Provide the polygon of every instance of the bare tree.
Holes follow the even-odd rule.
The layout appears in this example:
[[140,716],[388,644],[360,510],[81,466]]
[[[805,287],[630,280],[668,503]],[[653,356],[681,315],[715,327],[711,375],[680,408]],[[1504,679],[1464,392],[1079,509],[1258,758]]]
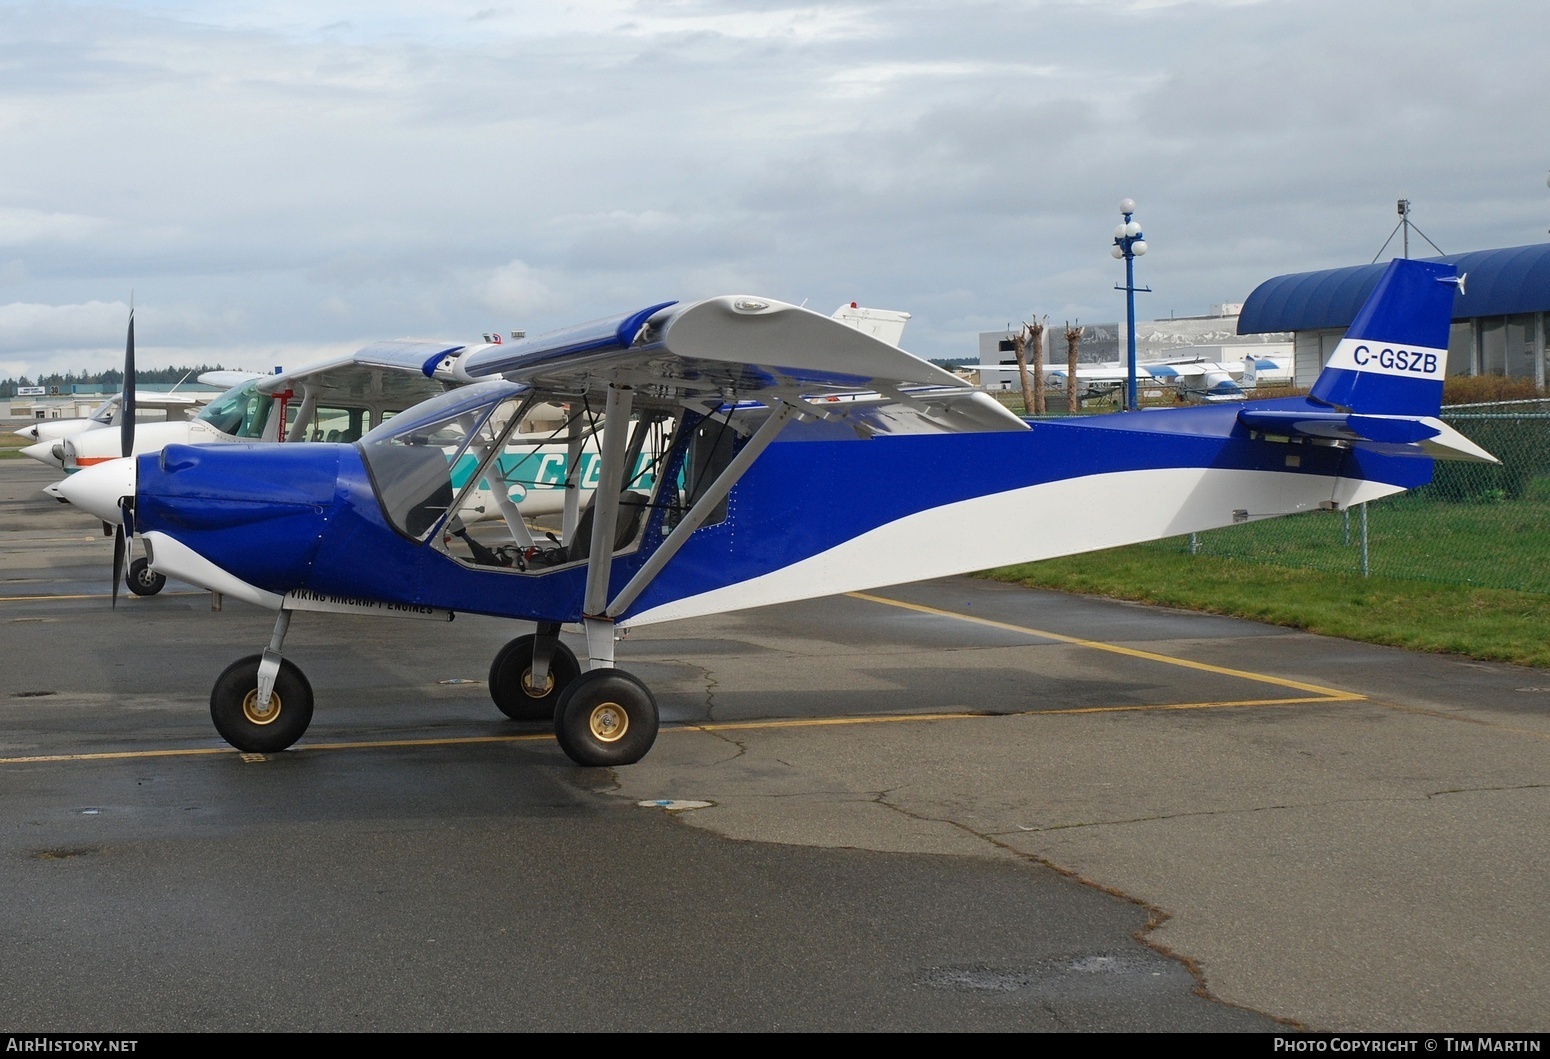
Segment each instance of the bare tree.
[[1046,411],[1045,400],[1044,346],[1043,342],[1048,316],[1044,317],[1042,321],[1035,315],[1032,321],[1024,324],[1023,337],[1032,356],[1032,391],[1030,400],[1025,382],[1025,402],[1031,414],[1042,414]]
[[1077,369],[1082,328],[1078,320],[1074,326],[1068,321],[1065,327],[1064,336],[1067,343],[1067,381],[1066,386],[1067,410],[1072,413],[1079,411],[1079,403]]
[[1027,362],[1027,349],[1025,331],[1019,330],[1012,338],[1013,350],[1019,373],[1021,388],[1024,404],[1025,414],[1033,415],[1033,396]]

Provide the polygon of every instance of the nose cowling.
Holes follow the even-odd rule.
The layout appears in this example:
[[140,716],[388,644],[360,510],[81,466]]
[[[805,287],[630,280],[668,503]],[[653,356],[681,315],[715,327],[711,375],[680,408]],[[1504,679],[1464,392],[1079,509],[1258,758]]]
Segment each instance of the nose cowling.
[[108,523],[117,524],[121,521],[121,501],[125,498],[133,498],[137,491],[137,476],[136,461],[132,458],[111,460],[84,468],[56,485],[57,493],[72,504]]
[[59,453],[54,452],[59,446],[58,442],[45,440],[24,447],[20,450],[23,455],[61,470],[63,466]]
[[246,583],[277,594],[306,585],[324,526],[335,501],[340,445],[218,444],[166,446],[158,455],[140,456],[135,512],[138,533],[163,533]]

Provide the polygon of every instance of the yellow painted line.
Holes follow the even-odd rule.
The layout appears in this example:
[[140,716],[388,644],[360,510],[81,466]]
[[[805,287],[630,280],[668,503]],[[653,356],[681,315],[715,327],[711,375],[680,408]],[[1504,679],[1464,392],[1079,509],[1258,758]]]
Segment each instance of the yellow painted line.
[[0,602],[13,602],[90,599],[110,598],[109,594],[103,593],[101,594],[57,595],[31,595],[0,597]]
[[[553,734],[546,732],[505,736],[453,737],[444,738],[297,744],[286,752],[444,746],[541,741],[553,741]],[[230,746],[220,747],[24,756],[0,758],[0,765],[117,760],[133,760],[154,758],[238,755],[263,759],[266,755],[245,755]]]
[[997,712],[972,711],[852,717],[820,718],[735,722],[721,722],[701,724],[687,723],[672,730],[715,732],[719,731],[861,725],[908,722],[1095,714],[1102,713],[1143,712],[1276,706],[1336,701],[1326,696],[1308,697],[1156,704],[1138,704]]
[[850,597],[904,609],[1034,636],[1055,641],[1131,657],[1308,692],[1334,701],[1359,701],[1367,698],[1363,695],[1269,675],[1217,666],[1143,650],[1051,632],[859,592],[851,592]]
[[[93,593],[91,594],[61,595],[28,595],[0,597],[0,603],[48,601],[60,600],[111,599],[111,593]],[[157,594],[162,597],[174,597],[205,596],[210,593],[195,591],[165,592]],[[121,599],[133,594],[126,590],[119,595]]]
[[159,750],[41,755],[0,758],[0,765],[103,760],[125,760],[166,757],[206,756],[219,754],[236,753],[232,747],[170,750]]
[[[1176,703],[1152,705],[1125,705],[1003,712],[957,711],[853,717],[839,717],[672,725],[662,729],[662,734],[681,732],[710,732],[888,724],[907,722],[930,722],[1105,713],[1162,711],[1192,709],[1260,707],[1331,701],[1323,697]],[[295,744],[285,752],[330,751],[453,746],[525,742],[553,742],[554,735],[548,731],[504,736],[478,736]],[[0,766],[26,764],[236,755],[258,761],[267,760],[268,754],[245,754],[229,747],[216,747],[0,757]]]
[[41,544],[56,543],[111,542],[112,538],[101,534],[91,534],[86,536],[74,537],[48,538],[26,537],[22,539],[6,540],[7,547],[11,548]]
[[[1332,701],[1323,697],[1294,698],[1089,707],[1003,712],[970,711],[852,717],[796,719],[673,725],[662,729],[662,734],[681,732],[703,732],[845,726],[1060,715],[1278,706]],[[522,742],[553,741],[549,732],[504,736],[480,736],[297,744],[285,752],[431,747]],[[0,758],[0,765],[204,756],[242,754],[231,747],[22,756]],[[262,760],[269,755],[240,755]]]
[[554,735],[550,730],[539,733],[499,736],[445,737],[435,738],[302,744],[292,748],[298,750],[340,750],[465,745],[543,741],[554,741]]

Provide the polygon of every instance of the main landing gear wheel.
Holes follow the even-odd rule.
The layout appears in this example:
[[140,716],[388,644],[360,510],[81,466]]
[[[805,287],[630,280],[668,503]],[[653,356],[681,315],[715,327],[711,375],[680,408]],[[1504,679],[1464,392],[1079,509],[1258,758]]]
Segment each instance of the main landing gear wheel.
[[313,692],[304,674],[288,660],[282,660],[267,709],[258,703],[258,670],[262,655],[251,655],[234,662],[218,677],[211,694],[211,716],[217,731],[236,749],[252,753],[269,753],[287,749],[305,733],[313,714]]
[[159,593],[166,584],[165,576],[151,570],[147,558],[141,557],[132,561],[125,578],[126,584],[130,591],[139,596],[150,596]]
[[602,767],[632,764],[644,757],[654,743],[658,730],[658,707],[650,691],[638,678],[618,669],[594,669],[578,677],[561,693],[555,716],[556,738],[564,752],[579,765]]
[[492,662],[488,680],[490,695],[496,706],[509,718],[520,721],[549,720],[555,716],[556,706],[565,690],[581,674],[580,665],[571,649],[562,643],[556,642],[550,659],[548,676],[543,685],[535,687],[532,682],[532,666],[536,636],[529,634],[513,640],[504,646]]

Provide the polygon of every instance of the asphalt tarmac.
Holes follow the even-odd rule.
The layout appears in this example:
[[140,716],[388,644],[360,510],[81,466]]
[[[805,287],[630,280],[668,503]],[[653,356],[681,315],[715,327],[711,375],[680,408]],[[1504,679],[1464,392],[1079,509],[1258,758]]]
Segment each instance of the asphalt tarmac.
[[482,679],[497,648],[527,628],[465,615],[452,624],[298,614],[285,647],[318,693],[313,728],[291,752],[238,755],[209,726],[208,688],[225,664],[266,644],[273,615],[171,583],[159,597],[108,599],[111,545],[95,523],[37,493],[53,476],[29,462],[0,461],[0,1011],[22,1032],[202,1030],[1213,1030],[1544,1031],[1550,984],[1550,917],[1541,898],[1550,851],[1550,673],[1375,648],[1237,621],[954,579],[641,629],[619,645],[618,662],[654,688],[665,720],[657,745],[640,765],[608,771],[573,767],[543,726],[508,722],[490,704]]

